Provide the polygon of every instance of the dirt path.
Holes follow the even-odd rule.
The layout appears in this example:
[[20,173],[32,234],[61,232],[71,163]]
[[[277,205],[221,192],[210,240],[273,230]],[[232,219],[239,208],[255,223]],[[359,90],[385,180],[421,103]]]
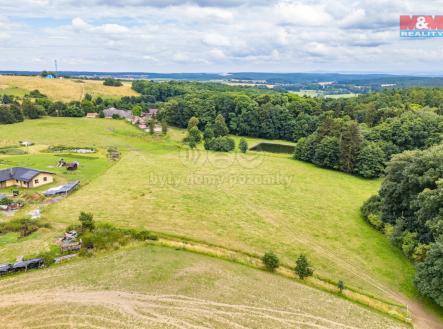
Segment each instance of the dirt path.
[[[437,316],[431,313],[421,304],[381,284],[366,273],[357,272],[352,265],[337,257],[332,253],[327,250],[323,250],[320,246],[316,246],[315,251],[337,264],[346,269],[355,276],[363,277],[369,284],[394,300],[399,303],[406,306],[412,321],[414,328],[419,329],[443,329],[443,325]],[[194,242],[179,241],[167,238],[163,238],[159,240],[164,246],[180,247],[204,254],[223,255],[228,259],[236,259],[240,253],[221,247],[217,247]],[[248,255],[245,260],[248,263],[255,266],[261,266],[260,260]],[[379,305],[376,304],[367,306],[386,312],[386,310],[382,310]],[[362,298],[357,294],[353,294],[353,296],[349,296],[351,300],[355,298]],[[285,276],[289,275],[285,269],[281,269]],[[304,243],[301,239],[299,242]],[[356,301],[362,302],[361,299]]]
[[[44,323],[48,326],[60,327],[117,328],[152,328],[154,323],[155,328],[187,328],[192,329],[215,328],[226,328],[245,329],[250,328],[253,323],[255,328],[305,328],[328,329],[358,329],[352,326],[297,310],[284,310],[269,308],[255,307],[246,305],[221,303],[178,295],[155,295],[114,291],[102,291],[44,290],[46,291],[2,295],[0,302],[0,311],[14,306],[14,311],[9,311],[2,317],[7,328],[20,328],[24,327],[35,328],[48,328],[38,323]],[[65,307],[63,312],[59,307]]]

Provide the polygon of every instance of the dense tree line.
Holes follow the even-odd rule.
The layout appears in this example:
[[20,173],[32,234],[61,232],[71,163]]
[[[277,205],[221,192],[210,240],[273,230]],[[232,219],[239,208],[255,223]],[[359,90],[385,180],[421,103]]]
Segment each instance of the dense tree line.
[[378,194],[368,200],[362,208],[363,216],[375,227],[390,237],[391,241],[403,251],[405,255],[417,264],[417,269],[415,283],[421,293],[432,298],[443,307],[443,145],[438,145],[422,151],[408,151],[393,157],[386,169],[386,176]]
[[48,98],[37,90],[34,90],[22,98],[6,95],[0,96],[0,124],[10,124],[23,121],[25,118],[32,119],[37,119],[43,116],[76,117],[83,117],[90,112],[101,113],[105,108],[114,107],[121,109],[133,111],[134,115],[138,115],[145,109],[152,108],[156,104],[150,103],[147,96],[134,97],[123,97],[119,100],[111,100],[98,97],[94,98],[87,93],[82,101],[63,102],[59,101],[54,101]]
[[112,78],[106,78],[103,83],[103,85],[107,86],[111,86],[118,87],[123,86],[123,84],[120,80]]
[[[178,81],[158,82],[139,80],[133,82],[133,89],[139,92],[141,96],[124,97],[116,101],[88,96],[81,101],[66,103],[52,101],[40,93],[36,91],[21,101],[7,99],[1,108],[0,123],[11,123],[19,121],[22,117],[37,118],[43,115],[57,116],[80,117],[89,112],[100,113],[103,109],[111,106],[132,111],[136,115],[146,108],[160,107],[159,119],[178,127],[186,128],[190,119],[195,116],[199,121],[197,128],[202,132],[213,124],[218,114],[223,117],[229,133],[239,135],[272,139],[280,139],[297,142],[294,158],[301,160],[311,162],[319,166],[356,174],[366,177],[379,177],[384,171],[385,163],[394,155],[406,150],[423,149],[440,142],[443,130],[443,89],[414,88],[399,90],[392,90],[344,99],[330,99],[303,97],[294,94],[269,91],[221,84]],[[228,140],[219,138],[214,145],[227,145]]]
[[[385,164],[393,155],[406,150],[423,149],[440,142],[443,131],[443,109],[438,101],[443,99],[443,89],[423,89],[393,90],[346,99],[327,99],[303,97],[286,93],[270,93],[235,90],[203,84],[178,82],[165,83],[143,82],[135,83],[135,89],[156,101],[162,101],[160,115],[173,125],[185,128],[191,116],[199,119],[198,127],[202,132],[219,114],[223,116],[230,132],[234,134],[271,139],[281,139],[298,142],[294,157],[320,166],[357,174],[366,177],[378,177],[383,173]],[[202,86],[197,92],[196,84]]]

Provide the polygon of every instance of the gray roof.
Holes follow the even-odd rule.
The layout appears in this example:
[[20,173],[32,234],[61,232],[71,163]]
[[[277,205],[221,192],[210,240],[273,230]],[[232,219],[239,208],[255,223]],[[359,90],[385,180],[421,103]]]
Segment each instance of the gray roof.
[[43,193],[46,197],[61,194],[66,194],[70,192],[76,188],[79,185],[80,181],[73,181],[58,187],[52,188],[48,190]]
[[12,167],[14,168],[3,169],[5,170],[0,170],[0,182],[8,181],[9,180],[13,179],[21,181],[28,182],[32,180],[35,176],[41,173],[47,173],[52,174],[52,173],[45,171],[41,171],[39,170],[20,167]]
[[113,115],[117,115],[120,117],[126,118],[130,118],[132,115],[131,111],[128,111],[117,109],[113,107],[103,110],[105,117],[112,117]]

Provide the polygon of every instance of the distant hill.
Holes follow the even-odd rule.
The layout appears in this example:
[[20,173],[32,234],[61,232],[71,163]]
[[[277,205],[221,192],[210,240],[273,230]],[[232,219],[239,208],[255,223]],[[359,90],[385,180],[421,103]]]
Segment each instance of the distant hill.
[[[67,77],[79,77],[93,79],[102,79],[110,77],[121,79],[177,80],[202,81],[217,81],[244,84],[251,83],[257,85],[276,87],[282,90],[292,91],[309,90],[320,90],[327,94],[365,93],[379,91],[388,88],[423,87],[443,87],[443,77],[404,75],[380,74],[352,74],[330,73],[272,73],[250,72],[216,73],[163,73],[141,72],[99,72],[77,71],[61,71],[57,74]],[[41,72],[33,71],[0,71],[0,75],[22,75],[26,76],[39,75]]]

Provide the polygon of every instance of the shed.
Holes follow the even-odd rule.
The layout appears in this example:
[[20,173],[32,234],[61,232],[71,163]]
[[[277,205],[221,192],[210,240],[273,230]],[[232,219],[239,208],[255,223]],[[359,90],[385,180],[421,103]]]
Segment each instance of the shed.
[[46,197],[64,194],[67,194],[71,192],[79,186],[80,181],[73,181],[64,185],[56,187],[49,189],[43,193]]

